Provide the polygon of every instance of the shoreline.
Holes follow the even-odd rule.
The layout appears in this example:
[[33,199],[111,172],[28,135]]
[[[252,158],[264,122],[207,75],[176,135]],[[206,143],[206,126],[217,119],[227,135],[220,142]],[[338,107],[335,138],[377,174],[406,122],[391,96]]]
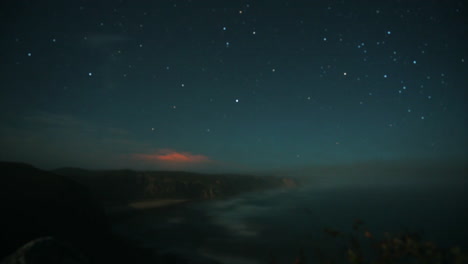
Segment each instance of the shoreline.
[[175,206],[185,204],[192,201],[187,199],[151,199],[149,200],[145,200],[133,202],[121,205],[112,205],[104,206],[104,210],[107,215],[111,216],[147,210],[158,209],[164,209],[171,208]]
[[111,204],[103,205],[104,210],[106,214],[110,216],[123,214],[130,213],[140,212],[150,210],[163,210],[182,206],[190,203],[199,202],[205,202],[219,200],[217,201],[231,199],[237,196],[252,193],[275,191],[278,191],[283,189],[298,188],[299,186],[293,187],[283,187],[267,189],[251,191],[248,191],[231,195],[220,196],[216,198],[212,199],[194,199],[172,198],[158,198],[141,200],[125,203],[127,204]]

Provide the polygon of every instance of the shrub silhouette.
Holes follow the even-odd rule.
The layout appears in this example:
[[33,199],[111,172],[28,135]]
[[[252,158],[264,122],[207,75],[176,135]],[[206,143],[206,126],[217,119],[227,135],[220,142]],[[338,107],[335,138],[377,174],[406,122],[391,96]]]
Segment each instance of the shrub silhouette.
[[[334,254],[335,258],[326,255],[323,250],[318,247],[314,248],[315,257],[318,259],[318,263],[328,264],[337,263],[364,264],[410,264],[468,264],[468,254],[462,251],[460,247],[443,248],[439,247],[433,242],[423,240],[419,233],[406,231],[393,234],[387,232],[383,234],[383,238],[379,238],[366,228],[362,220],[358,219],[353,223],[353,230],[349,235],[330,228],[324,228],[324,232],[335,239],[344,240],[346,246],[342,250],[338,249],[338,254]],[[303,252],[298,259],[305,259]],[[339,260],[335,260],[337,255]]]

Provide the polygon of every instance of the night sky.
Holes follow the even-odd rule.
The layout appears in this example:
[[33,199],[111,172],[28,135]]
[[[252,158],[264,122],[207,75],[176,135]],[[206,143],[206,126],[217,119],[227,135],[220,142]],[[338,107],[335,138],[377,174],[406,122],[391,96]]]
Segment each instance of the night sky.
[[34,1],[19,0],[1,4],[0,77],[0,160],[25,162],[47,169],[60,167],[158,169],[222,171],[255,171],[276,168],[294,168],[319,164],[338,164],[379,161],[468,161],[468,155],[468,81],[468,7],[465,1],[306,1],[311,3],[240,1],[228,7],[196,1]]

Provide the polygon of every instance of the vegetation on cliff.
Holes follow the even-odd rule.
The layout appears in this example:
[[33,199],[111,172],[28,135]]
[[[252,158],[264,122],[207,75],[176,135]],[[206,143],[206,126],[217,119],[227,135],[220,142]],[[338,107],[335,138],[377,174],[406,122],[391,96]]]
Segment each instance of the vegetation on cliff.
[[[468,254],[458,246],[446,247],[437,246],[434,242],[423,239],[423,237],[419,232],[404,231],[394,234],[387,232],[383,234],[374,234],[365,227],[363,220],[357,219],[353,224],[353,232],[349,233],[345,233],[329,228],[324,228],[323,231],[336,240],[334,246],[325,250],[322,245],[316,245],[314,251],[311,255],[315,261],[310,263],[331,264],[339,263],[356,264],[460,264],[464,264],[468,263]],[[306,257],[302,249],[294,264],[306,264]],[[273,259],[271,263],[276,263]]]
[[165,171],[144,171],[122,170],[107,170],[97,171],[72,168],[64,168],[53,171],[56,173],[70,178],[85,186],[89,189],[101,200],[107,203],[122,203],[148,199],[188,199],[193,200],[223,198],[242,193],[276,188],[297,186],[297,182],[293,179],[287,178],[248,175],[228,174],[205,174],[185,172]]

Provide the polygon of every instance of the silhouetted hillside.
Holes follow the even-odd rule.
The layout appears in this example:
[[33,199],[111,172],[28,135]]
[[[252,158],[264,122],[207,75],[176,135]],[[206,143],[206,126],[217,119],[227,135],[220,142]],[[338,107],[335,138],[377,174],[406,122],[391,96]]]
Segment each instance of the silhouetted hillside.
[[239,193],[283,187],[292,187],[297,185],[296,180],[285,178],[245,175],[219,174],[204,174],[184,172],[162,171],[144,171],[122,170],[95,171],[72,168],[62,168],[54,171],[55,173],[67,176],[89,188],[102,201],[115,203],[158,198],[199,199],[211,199],[231,196]]
[[[58,260],[60,256],[49,256],[47,252],[70,252],[67,248],[81,252],[90,263],[154,263],[155,259],[159,263],[169,262],[162,256],[157,256],[152,252],[125,241],[112,234],[103,209],[97,199],[110,203],[118,203],[139,200],[165,198],[181,198],[193,200],[225,197],[243,192],[282,187],[291,187],[297,184],[291,179],[242,175],[210,175],[193,173],[160,171],[152,172],[140,172],[129,170],[101,171],[92,171],[77,169],[62,169],[51,172],[40,170],[26,164],[18,163],[0,162],[0,205],[2,217],[0,228],[0,261],[7,256],[11,263],[27,254],[33,263],[38,255]],[[46,241],[38,245],[38,241]],[[10,255],[18,249],[14,255]]]
[[0,203],[2,211],[2,228],[0,256],[9,253],[30,240],[43,236],[53,236],[79,243],[94,235],[98,235],[108,231],[105,216],[98,204],[93,200],[90,193],[82,186],[67,178],[48,172],[39,170],[26,164],[0,162],[1,175],[0,182]]
[[111,235],[109,226],[103,210],[85,187],[66,177],[37,169],[27,164],[18,163],[0,162],[0,206],[1,210],[0,239],[0,261],[5,257],[32,240],[42,237],[52,237],[69,245],[81,252],[93,263],[104,263],[103,260],[115,263],[116,260],[134,259],[134,256],[143,257],[140,250],[130,246],[121,240]]

